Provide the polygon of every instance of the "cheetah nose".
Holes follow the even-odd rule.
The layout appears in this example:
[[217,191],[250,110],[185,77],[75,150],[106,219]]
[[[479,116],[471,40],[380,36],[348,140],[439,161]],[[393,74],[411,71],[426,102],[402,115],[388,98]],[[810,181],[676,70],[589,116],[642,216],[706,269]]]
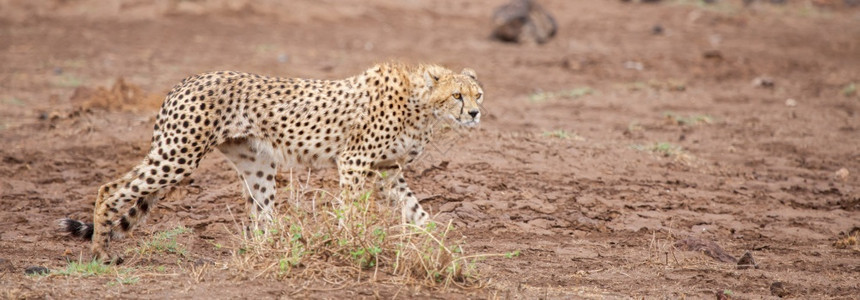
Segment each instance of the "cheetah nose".
[[478,113],[479,115],[479,110],[477,109],[473,109],[468,112],[471,117],[473,118],[477,117]]

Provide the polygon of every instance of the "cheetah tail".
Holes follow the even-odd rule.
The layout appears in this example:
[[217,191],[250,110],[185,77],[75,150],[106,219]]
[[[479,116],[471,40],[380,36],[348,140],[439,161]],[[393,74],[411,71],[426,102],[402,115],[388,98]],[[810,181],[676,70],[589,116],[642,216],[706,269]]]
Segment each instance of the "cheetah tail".
[[67,218],[65,218],[59,221],[60,231],[69,233],[69,235],[87,240],[92,240],[93,232],[94,228],[92,223],[84,223],[80,221],[74,220]]

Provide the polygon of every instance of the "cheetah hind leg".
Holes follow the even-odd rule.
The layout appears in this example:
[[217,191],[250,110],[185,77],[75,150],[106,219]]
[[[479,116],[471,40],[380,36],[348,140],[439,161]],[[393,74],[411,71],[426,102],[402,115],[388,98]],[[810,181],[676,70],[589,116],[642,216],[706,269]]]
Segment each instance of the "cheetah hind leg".
[[246,204],[246,210],[250,217],[250,225],[245,228],[247,235],[265,232],[268,225],[272,222],[275,203],[276,187],[275,177],[278,166],[274,156],[274,151],[272,147],[267,147],[264,142],[252,139],[234,139],[218,146],[219,150],[228,158],[237,171]]
[[[198,153],[190,152],[165,159],[159,155],[157,149],[153,148],[145,159],[137,166],[117,180],[102,186],[99,190],[98,196],[94,210],[92,241],[92,251],[94,259],[110,263],[122,263],[121,257],[109,255],[108,248],[110,240],[118,238],[131,231],[138,222],[146,216],[157,200],[157,193],[169,185],[175,184],[190,174],[197,167],[198,161],[206,154],[205,150]],[[126,204],[131,204],[131,207],[119,214]]]
[[[123,216],[129,224],[128,229],[129,235],[134,226],[144,220],[151,207],[155,206],[156,202],[160,197],[157,192],[139,199],[131,209]],[[60,231],[68,233],[70,236],[80,238],[87,241],[92,241],[94,234],[94,223],[87,223],[68,218],[60,219]],[[105,251],[100,252],[94,252],[94,259],[100,260],[109,263],[121,263],[122,259],[118,257],[110,257]],[[110,240],[120,239],[122,236],[122,232],[112,229],[110,235]],[[105,197],[99,197],[101,203]],[[123,225],[122,218],[119,224]],[[111,186],[111,183],[104,186]],[[105,244],[105,249],[108,247]]]

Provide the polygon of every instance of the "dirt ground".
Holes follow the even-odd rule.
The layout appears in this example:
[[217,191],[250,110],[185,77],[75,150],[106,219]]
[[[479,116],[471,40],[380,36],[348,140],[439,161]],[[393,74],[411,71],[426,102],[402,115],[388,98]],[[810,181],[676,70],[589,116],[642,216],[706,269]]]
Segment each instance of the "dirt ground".
[[[710,6],[697,1],[664,1],[658,4],[616,1],[540,1],[557,16],[559,35],[543,46],[507,44],[490,40],[492,10],[504,0],[373,1],[0,1],[0,260],[0,298],[165,298],[169,297],[284,298],[664,298],[772,298],[776,297],[857,299],[860,294],[860,250],[857,245],[834,246],[860,224],[860,42],[860,7],[849,7],[840,1],[791,1],[785,5],[724,0]],[[488,258],[477,265],[487,286],[477,289],[439,289],[354,279],[340,283],[234,277],[228,268],[195,275],[194,261],[224,262],[230,255],[212,246],[230,240],[231,213],[242,214],[239,185],[232,170],[220,153],[211,154],[178,192],[160,202],[152,217],[131,237],[111,246],[122,250],[155,233],[183,225],[194,231],[180,240],[190,253],[184,259],[168,253],[134,263],[140,270],[164,265],[167,269],[141,274],[138,282],[115,284],[116,277],[25,276],[25,267],[65,268],[67,260],[89,256],[88,244],[57,233],[56,220],[65,217],[90,220],[97,187],[130,169],[148,150],[152,124],[163,94],[183,77],[206,71],[234,70],[289,77],[340,78],[357,74],[374,63],[393,60],[475,68],[484,85],[486,117],[478,129],[437,138],[425,159],[410,167],[407,177],[436,221],[452,220],[457,233],[466,237],[466,251],[485,253],[521,252],[516,258]],[[112,87],[120,79],[135,90],[119,90],[102,102],[84,101],[100,87]],[[759,267],[739,270],[734,261],[749,251]],[[314,183],[337,182],[333,173],[314,173]],[[133,92],[136,100],[123,102]]]

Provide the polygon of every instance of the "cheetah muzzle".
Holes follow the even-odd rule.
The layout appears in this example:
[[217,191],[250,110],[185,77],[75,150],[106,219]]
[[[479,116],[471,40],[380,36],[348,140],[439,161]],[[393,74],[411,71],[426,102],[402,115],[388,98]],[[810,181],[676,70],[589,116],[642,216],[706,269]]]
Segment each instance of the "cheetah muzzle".
[[254,229],[263,229],[271,219],[276,191],[275,175],[278,170],[298,166],[336,166],[344,195],[359,195],[365,178],[383,171],[388,175],[375,181],[380,196],[400,204],[403,220],[422,226],[429,217],[409,188],[400,170],[421,154],[439,120],[452,120],[463,126],[474,127],[480,122],[483,91],[474,70],[466,69],[458,73],[437,65],[409,65],[386,63],[377,65],[356,76],[340,80],[323,80],[270,77],[231,71],[206,73],[186,78],[169,92],[156,119],[150,151],[137,166],[119,178],[99,187],[92,224],[64,218],[59,225],[70,235],[92,240],[92,251],[95,259],[118,262],[119,258],[108,255],[109,241],[127,233],[146,217],[158,200],[158,192],[190,175],[205,155],[217,149],[228,158],[237,171]]

